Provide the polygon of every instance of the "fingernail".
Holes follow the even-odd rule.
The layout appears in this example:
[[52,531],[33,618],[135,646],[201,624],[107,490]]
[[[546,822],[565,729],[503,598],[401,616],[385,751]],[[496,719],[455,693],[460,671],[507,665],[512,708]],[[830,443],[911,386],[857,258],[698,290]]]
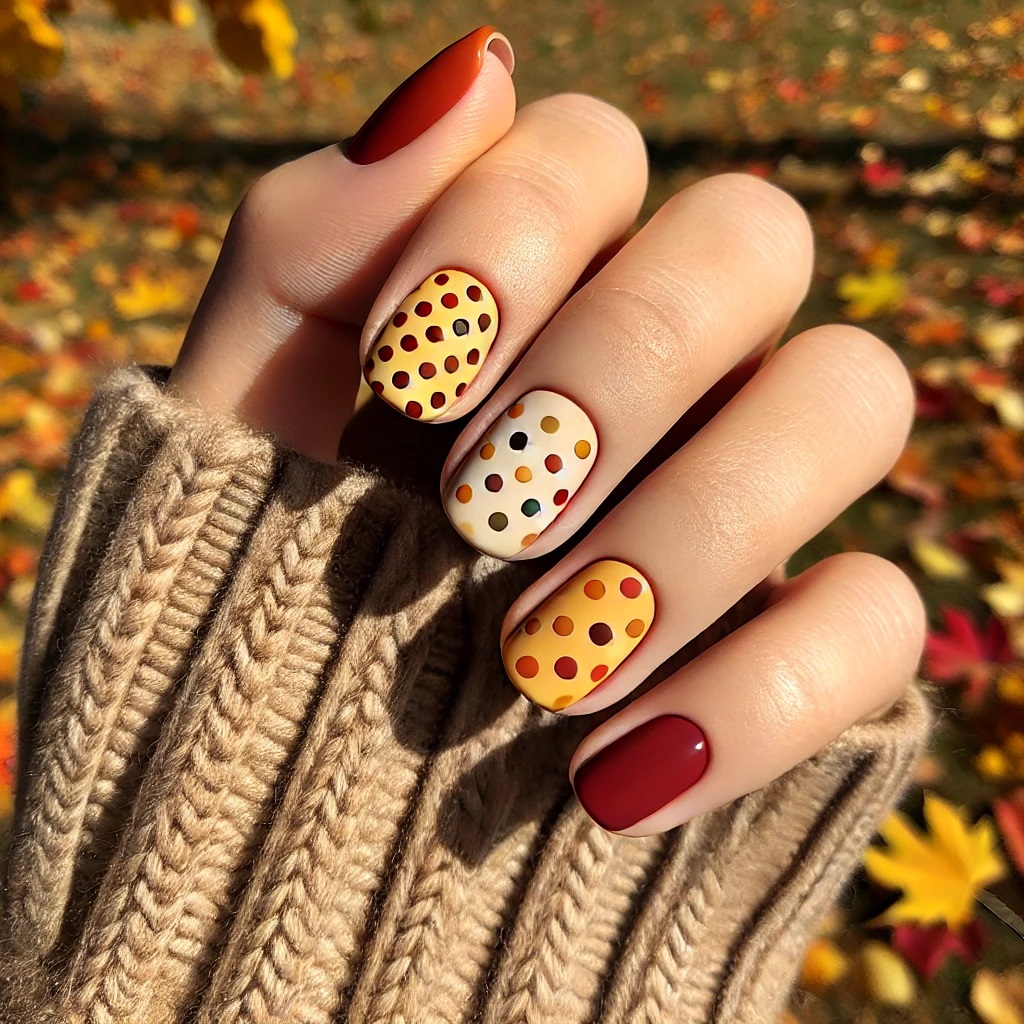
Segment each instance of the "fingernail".
[[511,74],[515,60],[510,43],[491,26],[484,26],[472,32],[438,53],[389,95],[353,137],[342,144],[346,157],[355,164],[371,164],[384,159],[411,143],[449,111],[469,90],[482,68],[487,51],[492,49]]
[[530,391],[502,414],[453,475],[444,492],[444,507],[456,530],[481,552],[508,559],[528,547],[563,511],[594,465],[598,447],[596,431],[588,416],[571,400],[548,390]]
[[499,327],[499,312],[492,294],[484,284],[471,275],[460,270],[448,269],[433,274],[404,300],[374,343],[364,368],[364,374],[373,391],[395,408],[411,418],[429,421],[441,415],[460,397],[478,373],[494,342]]
[[526,616],[522,624],[507,638],[503,650],[504,665],[511,679],[527,698],[551,711],[561,711],[578,701],[607,679],[633,651],[651,627],[656,610],[652,589],[642,573],[626,563],[605,559],[589,566]]
[[604,829],[615,832],[629,828],[671,803],[697,783],[706,771],[710,757],[709,745],[701,729],[689,719],[674,715],[663,715],[639,725],[595,754],[577,769],[573,782],[577,797],[586,812]]

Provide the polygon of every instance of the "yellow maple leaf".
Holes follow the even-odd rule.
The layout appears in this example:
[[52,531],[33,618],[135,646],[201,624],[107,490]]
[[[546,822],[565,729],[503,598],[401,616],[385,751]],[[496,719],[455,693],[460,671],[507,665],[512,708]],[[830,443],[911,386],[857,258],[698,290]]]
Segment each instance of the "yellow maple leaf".
[[907,297],[907,284],[905,276],[886,270],[878,269],[863,275],[848,273],[839,278],[837,285],[837,294],[848,303],[844,313],[853,320],[863,320],[894,313],[901,309]]
[[113,302],[115,309],[122,319],[133,320],[179,311],[185,304],[189,297],[183,286],[184,282],[180,276],[172,274],[160,277],[138,274],[127,287],[118,290],[114,293]]
[[925,793],[924,810],[927,832],[923,833],[901,813],[893,813],[879,831],[888,848],[872,847],[865,853],[864,864],[869,876],[887,888],[903,890],[903,895],[880,919],[885,923],[946,924],[952,928],[959,928],[973,917],[976,895],[980,889],[1004,876],[1005,865],[997,851],[994,827],[990,819],[984,819],[972,827],[967,825],[962,810],[932,793]]
[[244,71],[255,72],[271,71],[280,79],[291,77],[295,64],[294,53],[297,40],[297,31],[286,8],[280,0],[206,0],[216,22],[216,38],[219,47],[226,57]]

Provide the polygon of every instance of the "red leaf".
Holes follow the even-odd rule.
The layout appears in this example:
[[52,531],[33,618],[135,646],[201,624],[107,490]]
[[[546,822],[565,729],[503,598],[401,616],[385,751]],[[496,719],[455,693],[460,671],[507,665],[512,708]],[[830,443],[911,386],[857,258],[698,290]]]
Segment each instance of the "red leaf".
[[993,800],[993,809],[996,821],[1003,840],[1003,844],[1018,873],[1024,878],[1024,788],[1019,788],[1007,797]]
[[989,940],[979,921],[975,919],[957,931],[952,930],[946,925],[921,926],[905,924],[894,927],[892,937],[892,946],[926,979],[931,979],[942,967],[951,956],[967,964],[975,963]]
[[1012,657],[1005,629],[997,618],[992,617],[983,629],[979,629],[968,614],[957,608],[945,606],[940,609],[946,628],[945,633],[930,628],[926,640],[924,662],[926,675],[934,682],[965,686],[965,704],[976,705],[986,694],[998,666],[1007,664]]
[[16,287],[16,297],[19,302],[35,302],[40,300],[45,296],[45,291],[42,285],[38,282],[32,279],[28,279],[18,283]]

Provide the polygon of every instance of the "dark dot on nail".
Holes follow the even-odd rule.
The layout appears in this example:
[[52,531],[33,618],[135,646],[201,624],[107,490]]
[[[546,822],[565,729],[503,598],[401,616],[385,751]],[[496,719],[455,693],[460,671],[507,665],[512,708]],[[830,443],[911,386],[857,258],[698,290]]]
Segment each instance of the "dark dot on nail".
[[399,389],[403,389],[408,386],[410,379],[410,375],[405,371],[397,371],[392,378],[392,384]]
[[529,656],[523,656],[516,660],[515,667],[516,671],[524,678],[534,678],[537,674],[539,670],[539,664],[536,658]]
[[396,314],[393,319],[392,322],[395,327],[401,327],[408,321],[408,314],[404,310]]
[[434,392],[431,397],[431,406],[435,409],[440,409],[446,404],[446,395],[442,392]]
[[492,321],[490,316],[485,313],[479,316],[478,321],[478,326],[481,331],[486,331],[490,326]]
[[563,656],[556,660],[554,667],[556,674],[563,679],[571,679],[575,678],[578,669],[576,661],[572,657]]
[[435,325],[431,325],[426,329],[425,336],[432,342],[438,342],[442,341],[444,337],[442,328]]
[[374,360],[371,358],[366,361],[365,367],[365,372],[368,374],[372,372],[375,365]]
[[591,671],[591,679],[593,682],[597,682],[604,678],[604,677],[608,672],[608,665],[598,665]]
[[480,353],[478,349],[472,349],[467,353],[467,363],[474,366],[478,364],[480,359]]
[[553,499],[555,506],[561,506],[567,501],[569,494],[567,489],[559,489],[555,494]]
[[400,342],[401,347],[404,351],[411,352],[416,350],[418,346],[418,341],[416,337],[412,335],[404,335]]
[[524,629],[527,635],[533,635],[537,633],[541,627],[541,623],[539,618],[533,617],[526,622]]
[[372,382],[371,387],[374,392],[378,395],[382,395],[384,390],[384,384],[380,380]]
[[434,283],[441,285],[447,284],[449,280],[449,275],[442,273],[439,274],[434,277]]
[[458,384],[455,390],[455,395],[460,398],[467,388],[467,384],[463,382]]
[[525,449],[528,441],[528,437],[526,433],[521,431],[517,431],[510,436],[509,443],[510,448],[517,451],[521,451]]
[[479,301],[482,297],[482,292],[479,286],[475,285],[471,285],[467,288],[466,295],[473,301]]
[[409,417],[417,419],[421,417],[423,409],[420,403],[415,401],[411,401],[406,404],[405,411]]
[[599,622],[592,625],[589,630],[589,636],[592,642],[598,646],[603,646],[609,643],[613,637],[613,632],[609,625],[603,622]]
[[620,591],[626,598],[633,599],[639,597],[642,591],[642,584],[636,578],[628,577],[621,581],[620,586]]
[[435,365],[429,362],[425,362],[420,365],[418,371],[420,376],[424,379],[430,379],[434,377],[437,371]]
[[561,458],[557,455],[553,454],[545,457],[545,466],[548,471],[552,473],[557,473],[561,471],[563,467],[563,463]]
[[458,297],[454,293],[448,292],[443,295],[441,301],[443,306],[448,309],[455,308],[459,302]]
[[453,355],[446,356],[444,363],[444,367],[447,372],[452,373],[456,372],[460,365],[457,357]]
[[485,480],[485,486],[488,491],[493,492],[498,492],[502,489],[503,481],[500,475],[496,474],[489,474]]
[[453,322],[452,329],[456,336],[463,336],[469,334],[470,326],[468,321],[460,318]]
[[523,502],[521,509],[522,513],[527,517],[531,517],[539,513],[541,507],[540,502],[536,499],[530,498]]
[[389,361],[394,355],[393,349],[387,345],[383,345],[377,352],[377,357],[383,362]]
[[430,315],[432,311],[432,303],[425,301],[420,301],[415,307],[416,314],[421,317],[426,317]]
[[500,532],[507,528],[508,524],[508,518],[504,513],[496,512],[491,514],[488,520],[488,524],[493,531]]

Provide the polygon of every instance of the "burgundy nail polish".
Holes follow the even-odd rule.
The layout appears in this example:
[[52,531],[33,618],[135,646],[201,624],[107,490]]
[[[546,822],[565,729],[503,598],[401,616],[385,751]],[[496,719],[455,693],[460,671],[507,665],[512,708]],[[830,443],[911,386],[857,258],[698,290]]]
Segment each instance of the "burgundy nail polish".
[[657,811],[690,789],[705,773],[710,757],[709,746],[701,729],[689,719],[673,715],[663,715],[641,724],[592,756],[577,769],[573,782],[578,799],[586,811],[601,827],[613,832],[625,830]]

